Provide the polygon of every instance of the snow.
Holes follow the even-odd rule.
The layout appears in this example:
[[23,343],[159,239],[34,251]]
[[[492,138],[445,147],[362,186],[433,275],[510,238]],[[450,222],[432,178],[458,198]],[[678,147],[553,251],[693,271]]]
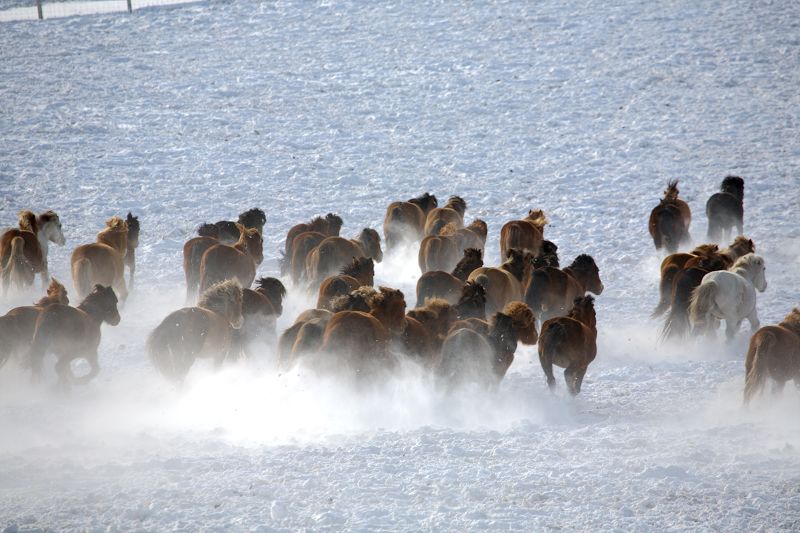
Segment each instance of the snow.
[[[13,362],[0,369],[0,526],[15,530],[481,530],[760,530],[800,530],[800,395],[794,388],[741,409],[746,328],[729,344],[711,340],[677,346],[657,344],[659,323],[647,318],[656,301],[659,263],[645,224],[668,179],[675,179],[693,210],[692,237],[702,243],[706,227],[703,205],[728,172],[745,177],[745,230],[766,260],[769,288],[757,298],[762,324],[775,323],[800,302],[800,232],[792,215],[800,205],[798,6],[791,4],[733,1],[651,3],[634,0],[600,3],[569,1],[475,3],[249,2],[242,0],[30,22],[3,22],[0,41],[0,226],[12,225],[20,208],[55,209],[61,216],[68,245],[50,249],[51,271],[71,288],[68,261],[72,247],[92,240],[106,218],[132,210],[142,221],[136,286],[117,327],[103,326],[99,378],[68,395],[53,390],[53,376],[32,387],[23,368]],[[545,235],[558,244],[563,264],[584,251],[596,257],[606,289],[598,299],[599,350],[577,399],[568,398],[560,375],[556,395],[548,393],[534,348],[522,348],[499,392],[445,395],[411,364],[382,386],[362,391],[297,372],[278,376],[270,349],[218,373],[199,363],[180,392],[156,375],[144,352],[144,338],[168,312],[183,305],[182,245],[200,222],[229,218],[255,205],[267,211],[263,275],[275,275],[285,233],[291,225],[331,211],[343,215],[345,236],[380,225],[387,203],[429,190],[442,200],[456,192],[468,202],[467,221],[480,216],[490,224],[488,264],[498,262],[501,223],[541,207],[552,221]],[[413,249],[388,255],[375,271],[379,282],[401,288],[412,303],[417,258]],[[279,326],[283,327],[313,300],[293,287]],[[0,303],[0,312],[38,296],[29,294]]]

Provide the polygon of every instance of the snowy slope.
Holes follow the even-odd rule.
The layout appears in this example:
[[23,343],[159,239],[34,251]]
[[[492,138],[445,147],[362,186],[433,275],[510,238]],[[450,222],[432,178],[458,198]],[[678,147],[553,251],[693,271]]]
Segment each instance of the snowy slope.
[[[34,529],[359,529],[590,529],[800,529],[800,396],[793,388],[746,411],[740,409],[746,329],[731,344],[657,345],[658,324],[646,318],[656,301],[658,261],[645,224],[668,179],[681,178],[681,191],[695,212],[691,233],[701,243],[706,230],[704,202],[728,172],[746,177],[745,229],[766,259],[769,289],[758,297],[762,324],[778,322],[800,299],[800,231],[790,215],[799,208],[800,6],[765,2],[572,2],[388,4],[353,2],[213,2],[119,14],[1,24],[0,55],[0,225],[11,225],[20,208],[55,209],[64,220],[67,247],[51,249],[51,271],[66,282],[70,249],[92,239],[107,217],[132,210],[143,221],[137,285],[117,328],[104,326],[100,377],[67,397],[46,386],[30,388],[23,370],[9,363],[0,372],[0,526]],[[273,275],[288,227],[332,210],[345,218],[344,235],[380,225],[387,203],[429,191],[443,199],[456,192],[468,201],[467,219],[482,217],[490,224],[488,262],[497,263],[499,226],[538,207],[552,219],[545,236],[557,243],[564,264],[583,251],[596,257],[607,290],[598,299],[599,352],[578,399],[548,393],[533,349],[521,349],[498,395],[443,396],[412,366],[378,391],[356,391],[301,375],[275,376],[271,353],[214,375],[200,364],[186,390],[175,392],[150,368],[143,339],[166,313],[183,305],[182,245],[200,222],[230,217],[254,205],[268,212],[263,275]],[[411,302],[417,257],[414,250],[390,256],[376,271],[380,282],[402,288]],[[294,290],[279,325],[288,324],[311,300]],[[33,296],[0,303],[0,312]]]

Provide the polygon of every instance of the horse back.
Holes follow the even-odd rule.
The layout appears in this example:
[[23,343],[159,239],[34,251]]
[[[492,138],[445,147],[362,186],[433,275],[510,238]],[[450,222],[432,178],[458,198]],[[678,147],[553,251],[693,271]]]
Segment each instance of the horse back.
[[203,254],[200,263],[201,292],[215,283],[222,280],[237,278],[243,287],[249,287],[255,277],[255,264],[250,256],[229,245],[218,243],[208,248]]
[[3,233],[0,239],[0,266],[5,265],[8,261],[12,248],[11,243],[15,237],[21,237],[24,242],[23,254],[26,259],[35,273],[41,272],[44,266],[44,262],[42,248],[35,233],[25,230],[15,229],[11,229]]
[[51,304],[38,315],[33,333],[32,344],[39,349],[48,347],[58,353],[69,353],[91,348],[96,348],[100,340],[100,324],[96,322],[85,312],[77,308],[62,304]]
[[732,218],[740,221],[743,217],[743,201],[732,194],[727,192],[718,192],[710,196],[706,204],[706,213],[709,218]]

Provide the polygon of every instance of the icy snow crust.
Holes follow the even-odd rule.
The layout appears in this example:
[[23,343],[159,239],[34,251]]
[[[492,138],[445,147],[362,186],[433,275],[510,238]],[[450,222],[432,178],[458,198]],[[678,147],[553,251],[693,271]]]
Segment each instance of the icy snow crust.
[[[668,179],[681,178],[681,191],[694,211],[691,235],[701,243],[706,230],[705,201],[728,172],[746,177],[745,229],[766,259],[769,289],[757,300],[762,324],[775,323],[800,301],[799,166],[800,4],[789,2],[591,2],[546,0],[514,3],[224,2],[37,22],[4,23],[0,29],[0,225],[12,225],[20,208],[56,209],[64,223],[68,246],[51,248],[51,271],[71,287],[67,258],[73,247],[92,240],[107,217],[132,211],[142,219],[137,285],[118,327],[103,326],[100,376],[90,385],[63,396],[47,382],[35,388],[15,361],[0,370],[0,526],[35,529],[425,530],[685,530],[800,530],[800,394],[790,385],[778,400],[767,396],[747,411],[740,408],[747,326],[730,345],[721,340],[674,346],[657,344],[659,323],[646,318],[657,300],[658,257],[645,225]],[[254,205],[267,210],[263,275],[275,275],[285,232],[292,224],[332,211],[344,216],[344,235],[380,225],[387,204],[428,190],[443,200],[457,192],[468,201],[467,220],[480,216],[490,224],[487,264],[497,264],[500,225],[541,207],[553,221],[544,234],[558,244],[563,264],[585,251],[597,258],[607,290],[598,299],[599,350],[579,398],[568,398],[560,375],[557,394],[548,393],[534,348],[522,348],[498,394],[443,395],[412,365],[378,389],[357,391],[299,373],[277,376],[270,350],[217,374],[198,363],[184,391],[176,391],[157,375],[144,354],[145,337],[168,312],[184,305],[180,247],[200,222],[229,218]],[[388,256],[377,269],[378,282],[401,287],[412,305],[416,249]],[[312,301],[292,288],[280,328]],[[33,299],[34,294],[0,303],[0,312]]]

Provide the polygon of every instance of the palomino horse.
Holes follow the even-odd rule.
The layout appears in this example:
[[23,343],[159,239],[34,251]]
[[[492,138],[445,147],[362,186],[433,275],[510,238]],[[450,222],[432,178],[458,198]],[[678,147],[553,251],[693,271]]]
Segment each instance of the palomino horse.
[[[18,222],[19,228],[6,231],[0,237],[0,271],[6,272],[6,265],[18,269],[13,276],[26,285],[32,284],[31,274],[40,273],[43,285],[49,281],[48,258],[49,241],[61,246],[65,245],[65,239],[59,217],[54,211],[46,211],[37,215],[30,211],[26,210],[19,213]],[[18,249],[22,246],[24,262],[17,253],[16,259],[11,260],[12,242],[16,237],[21,237],[24,242],[24,247],[18,243]],[[10,278],[10,273],[3,276]],[[9,286],[4,283],[5,288]]]
[[424,235],[424,230],[427,214],[438,205],[436,197],[427,192],[422,195],[404,202],[392,202],[387,208],[384,220],[383,227],[387,250],[406,240],[413,242],[419,241]]
[[69,301],[66,288],[54,278],[52,278],[46,295],[32,306],[25,306],[13,308],[0,318],[0,367],[12,354],[28,349],[32,340],[37,320],[43,309],[52,304],[59,304],[68,305]]
[[439,270],[444,271],[449,271],[458,263],[461,252],[460,247],[460,240],[457,234],[458,229],[454,223],[448,223],[440,229],[438,234],[425,236],[420,244],[418,255],[418,263],[422,273]]
[[[40,379],[44,357],[51,352],[56,354],[58,358],[55,366],[60,385],[66,387],[72,384],[86,384],[99,373],[98,354],[97,350],[101,339],[101,323],[105,322],[115,327],[121,320],[117,307],[118,300],[112,288],[96,285],[77,308],[60,303],[50,304],[41,311],[37,319],[29,353],[34,379]],[[91,367],[89,373],[80,377],[75,377],[70,366],[71,361],[84,357]]]
[[233,245],[218,243],[207,249],[200,260],[200,291],[204,292],[215,284],[228,279],[236,279],[243,287],[249,287],[255,278],[256,266],[263,261],[263,243],[261,233],[255,228],[245,228],[240,225],[240,236],[238,241]]
[[595,359],[597,351],[596,340],[597,334],[594,298],[589,295],[575,299],[573,307],[568,316],[551,318],[543,323],[539,337],[538,350],[541,365],[545,374],[550,391],[555,390],[555,380],[552,369],[553,365],[565,368],[564,375],[567,388],[572,395],[576,395],[580,392],[583,379],[589,364]]
[[327,237],[315,248],[308,255],[306,261],[307,277],[312,286],[316,287],[327,277],[335,274],[351,262],[353,257],[368,257],[379,263],[383,256],[380,243],[380,237],[374,229],[364,228],[358,238],[350,240],[339,237]]
[[[307,232],[317,233],[323,235],[324,237],[339,236],[343,221],[337,214],[329,213],[324,217],[316,217],[307,223],[301,223],[296,225],[289,229],[286,237],[283,256],[281,260],[281,275],[286,274],[288,269],[292,264],[292,259],[294,255],[294,246],[296,237]],[[304,267],[305,254],[303,255],[302,269]]]
[[130,274],[130,281],[128,285],[129,290],[133,290],[135,274],[135,251],[139,244],[140,224],[138,217],[134,216],[129,212],[126,217],[126,221],[128,229],[127,242],[127,250],[124,259],[124,265],[128,267]]
[[787,380],[794,380],[795,384],[800,386],[800,308],[794,308],[778,326],[766,326],[761,328],[751,337],[745,363],[746,373],[744,393],[744,403],[748,404],[757,393],[762,390],[768,377],[774,380],[773,392],[781,392]]
[[739,235],[743,234],[743,209],[744,179],[734,176],[728,176],[723,179],[719,192],[712,195],[706,203],[706,212],[708,219],[708,236],[709,240],[716,242],[726,237],[735,226]]
[[441,207],[437,207],[430,210],[426,218],[424,229],[424,235],[436,235],[443,226],[449,223],[455,224],[456,228],[461,228],[464,226],[463,219],[465,211],[467,207],[466,203],[460,196],[453,196],[448,199],[447,205]]
[[602,294],[604,287],[599,275],[599,269],[591,256],[581,253],[569,266],[562,269],[547,267],[537,269],[532,272],[528,286],[525,293],[525,301],[543,322],[555,316],[564,316],[568,314],[571,304],[577,297],[582,296],[588,291],[598,295]]
[[687,203],[678,198],[677,179],[669,182],[663,198],[660,202],[652,211],[649,219],[648,228],[658,251],[663,247],[670,253],[675,253],[681,243],[689,241],[689,227],[691,220],[691,213]]
[[259,233],[263,235],[263,228],[266,222],[266,217],[264,211],[258,208],[253,208],[240,214],[237,222],[225,220],[214,223],[217,228],[217,233],[216,237],[224,244],[232,244],[237,242],[240,237],[240,230],[237,223],[246,228],[253,228],[257,229]]
[[542,210],[530,210],[528,214],[524,219],[511,221],[503,225],[501,229],[500,241],[501,257],[507,257],[507,252],[512,248],[516,248],[524,252],[528,252],[535,256],[539,255],[543,241],[543,231],[544,227],[548,222]]
[[89,293],[94,285],[110,285],[122,301],[126,300],[128,293],[124,277],[124,261],[127,251],[127,243],[128,231],[127,222],[120,217],[114,216],[106,222],[106,228],[97,234],[97,242],[78,246],[73,252],[71,258],[71,268],[73,281],[78,298],[85,298]]
[[654,318],[664,313],[671,305],[674,281],[681,270],[698,266],[702,263],[709,264],[717,260],[721,261],[724,269],[730,268],[737,259],[745,254],[755,252],[755,247],[753,241],[743,236],[738,236],[729,247],[720,251],[717,244],[704,244],[697,247],[690,253],[677,253],[668,255],[662,262],[660,268],[661,275],[660,284],[660,302],[650,317]]
[[482,253],[480,249],[468,248],[463,251],[463,256],[453,270],[451,274],[444,271],[430,271],[423,273],[417,282],[416,287],[416,307],[423,307],[427,298],[442,298],[452,304],[457,303],[461,295],[462,288],[471,272],[483,266]]
[[469,281],[476,281],[486,289],[486,315],[492,315],[496,312],[501,311],[508,302],[524,299],[524,287],[528,284],[532,263],[532,255],[516,249],[510,249],[507,253],[507,260],[499,267],[481,267],[472,271],[468,277]]
[[350,264],[344,267],[339,275],[326,278],[320,286],[317,304],[317,308],[331,310],[331,300],[338,296],[346,295],[362,286],[372,286],[374,282],[374,262],[372,258],[361,257],[354,258]]
[[213,358],[216,367],[220,366],[229,355],[232,345],[234,329],[238,329],[243,325],[242,306],[242,290],[238,281],[231,279],[214,285],[204,291],[196,307],[188,307],[175,311],[167,316],[150,335],[147,341],[147,347],[150,358],[155,367],[168,379],[182,383],[197,358]]
[[700,285],[693,291],[689,308],[690,319],[695,333],[705,331],[712,333],[717,320],[726,319],[726,335],[729,340],[733,338],[744,318],[748,318],[753,332],[759,327],[756,304],[756,290],[763,293],[767,288],[764,259],[758,255],[751,253],[738,259],[731,269],[712,272],[703,277]]

